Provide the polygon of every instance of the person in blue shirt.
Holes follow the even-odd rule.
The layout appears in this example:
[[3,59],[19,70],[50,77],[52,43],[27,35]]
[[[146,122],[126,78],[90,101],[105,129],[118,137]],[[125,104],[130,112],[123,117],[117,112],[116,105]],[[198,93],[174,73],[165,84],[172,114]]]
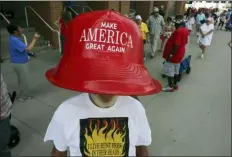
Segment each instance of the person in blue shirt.
[[199,14],[197,14],[196,19],[196,27],[197,35],[198,37],[200,35],[199,30],[200,32],[200,28],[202,24],[202,20],[203,22],[206,18],[205,19],[205,15],[202,10],[201,10]]
[[226,14],[226,20],[229,20],[232,13],[232,12],[229,8]]
[[12,66],[17,75],[18,79],[19,91],[18,97],[20,101],[23,101],[27,99],[31,98],[31,97],[28,92],[28,83],[29,67],[28,63],[29,61],[28,52],[31,52],[37,40],[39,39],[40,35],[37,33],[35,33],[32,41],[29,45],[25,45],[23,41],[20,38],[22,30],[19,26],[13,25],[11,24],[7,26],[7,29],[10,35],[9,40],[9,46],[10,58]]

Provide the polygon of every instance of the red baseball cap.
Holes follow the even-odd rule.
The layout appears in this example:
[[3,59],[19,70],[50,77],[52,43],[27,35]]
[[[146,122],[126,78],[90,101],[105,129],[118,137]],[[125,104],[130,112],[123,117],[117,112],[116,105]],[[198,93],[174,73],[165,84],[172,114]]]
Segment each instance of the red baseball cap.
[[148,95],[160,92],[162,87],[158,80],[152,79],[144,65],[143,58],[143,43],[141,33],[139,28],[134,21],[112,10],[104,10],[102,11],[97,11],[89,12],[79,15],[68,24],[65,37],[65,43],[63,56],[56,68],[52,68],[46,72],[47,79],[53,84],[62,88],[82,92],[100,94],[127,95]]

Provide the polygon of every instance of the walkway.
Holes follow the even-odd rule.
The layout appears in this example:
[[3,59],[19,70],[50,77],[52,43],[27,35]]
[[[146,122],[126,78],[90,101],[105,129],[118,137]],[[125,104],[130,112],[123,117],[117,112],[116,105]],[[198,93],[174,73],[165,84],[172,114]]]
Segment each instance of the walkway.
[[[199,57],[200,50],[197,46],[195,36],[191,35],[190,53],[192,56],[192,73],[183,77],[179,91],[172,93],[161,93],[157,95],[148,96],[139,98],[146,108],[148,118],[152,131],[153,142],[149,149],[152,156],[177,156],[181,155],[188,156],[227,156],[231,155],[231,51],[228,47],[227,44],[231,37],[231,33],[219,31],[215,33],[213,43],[203,61]],[[56,53],[48,52],[39,55],[38,58],[31,61],[31,69],[30,84],[34,94],[35,98],[24,102],[15,102],[13,109],[13,115],[12,124],[18,127],[21,133],[21,141],[19,145],[12,150],[14,156],[48,156],[52,148],[52,144],[43,142],[44,135],[49,122],[54,112],[61,102],[77,93],[59,88],[52,85],[45,79],[44,74],[46,70],[55,65],[59,57]],[[1,66],[2,73],[8,85],[9,91],[16,89],[16,77],[10,66],[9,62],[5,61]],[[165,85],[167,82],[161,78],[160,73],[162,66],[162,60],[161,56],[157,56],[154,60],[148,60],[146,64],[152,76],[159,79]]]

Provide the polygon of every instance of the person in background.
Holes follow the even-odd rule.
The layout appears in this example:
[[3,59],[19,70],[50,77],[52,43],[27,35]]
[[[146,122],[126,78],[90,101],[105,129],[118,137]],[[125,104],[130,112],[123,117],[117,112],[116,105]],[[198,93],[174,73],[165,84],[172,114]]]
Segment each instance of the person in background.
[[226,14],[226,20],[230,19],[230,17],[232,13],[231,9],[228,9],[227,13]]
[[192,8],[190,7],[188,7],[186,12],[186,16],[187,18],[190,14]]
[[200,13],[197,14],[196,19],[196,24],[197,38],[199,35],[200,28],[202,24],[201,22],[204,20],[205,20],[205,15],[201,9]]
[[62,55],[64,50],[65,36],[65,30],[66,32],[68,22],[72,20],[72,16],[71,12],[67,10],[67,8],[66,6],[62,12],[61,11],[61,16],[55,23],[55,24],[59,29],[60,34],[61,48],[61,55]]
[[24,101],[27,99],[29,99],[33,97],[29,95],[28,91],[28,87],[29,67],[29,63],[28,65],[29,60],[28,56],[28,52],[31,52],[37,40],[39,39],[40,35],[37,33],[34,34],[32,41],[28,46],[23,43],[20,38],[22,30],[19,26],[13,25],[11,24],[7,26],[7,29],[10,35],[9,40],[9,47],[11,64],[13,68],[17,75],[18,82],[19,88],[19,93],[18,97],[20,101]]
[[218,21],[218,16],[216,10],[213,10],[212,17],[214,20],[214,25],[216,25]]
[[225,28],[226,31],[232,31],[232,14],[228,20],[227,20]]
[[9,147],[8,149],[8,144],[10,140],[10,116],[11,112],[12,104],[11,100],[8,94],[7,87],[3,79],[2,74],[1,75],[1,94],[0,111],[0,157],[11,157],[11,153]]
[[193,15],[194,14],[190,14],[187,18],[186,26],[190,33],[191,33],[193,26],[195,23],[195,19]]
[[149,30],[150,42],[152,51],[150,55],[151,55],[152,59],[154,57],[157,49],[158,41],[160,39],[160,35],[163,30],[164,22],[163,16],[159,15],[159,9],[156,7],[154,7],[153,12],[149,17],[147,21],[147,23]]
[[[143,22],[142,23],[142,19],[140,15],[137,15],[135,19],[136,19],[136,22],[140,29],[142,34],[142,37],[144,45],[145,45],[148,39],[148,33],[149,33],[147,25]],[[146,59],[146,55],[144,50],[144,61]]]
[[172,33],[171,37],[167,40],[164,51],[163,56],[163,57],[165,60],[163,67],[163,74],[167,76],[168,78],[168,85],[162,89],[162,91],[167,92],[172,92],[176,90],[178,90],[178,84],[177,86],[179,72],[180,66],[180,64],[185,55],[185,48],[188,42],[188,40],[189,32],[187,28],[185,28],[185,24],[182,17],[182,20],[176,20],[175,23],[176,30]]
[[218,25],[218,29],[222,30],[223,27],[226,21],[226,10],[225,10],[220,14],[220,18],[219,21],[220,21]]
[[200,28],[201,38],[199,44],[200,49],[202,50],[201,55],[202,60],[204,57],[205,52],[206,48],[207,47],[211,45],[212,38],[213,36],[214,26],[213,22],[213,18],[209,17],[211,18],[206,19],[206,23],[201,26]]
[[164,18],[165,15],[164,10],[164,6],[162,4],[159,9],[159,14]]
[[170,17],[168,17],[166,21],[167,21],[164,25],[163,35],[162,33],[161,38],[162,41],[160,50],[163,51],[163,48],[167,40],[171,35],[172,33],[175,29],[175,28],[172,22],[172,18]]

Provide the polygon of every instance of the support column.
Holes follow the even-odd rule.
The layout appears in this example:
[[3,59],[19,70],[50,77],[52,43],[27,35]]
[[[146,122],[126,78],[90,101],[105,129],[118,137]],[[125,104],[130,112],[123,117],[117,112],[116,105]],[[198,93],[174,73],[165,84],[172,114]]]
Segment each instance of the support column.
[[175,13],[176,15],[179,14],[183,15],[185,12],[185,3],[187,2],[183,1],[176,1],[175,8]]
[[106,1],[87,1],[87,5],[94,11],[95,10],[103,10],[108,8],[108,2]]
[[92,10],[98,10],[113,9],[121,13],[122,14],[124,14],[129,13],[130,5],[130,1],[87,1],[87,3]]
[[161,5],[165,6],[164,7],[165,18],[164,16],[165,19],[168,15],[168,10],[169,6],[167,5],[169,5],[169,1],[155,1],[154,3],[154,7],[156,7],[160,8]]
[[124,15],[124,14],[128,14],[130,9],[130,1],[120,1],[120,7],[119,5],[120,9],[119,7],[119,12]]
[[153,10],[154,1],[136,1],[136,8],[135,6],[136,14],[142,15],[140,16],[142,17],[144,22],[146,22],[146,21]]
[[[56,27],[54,23],[60,16],[61,18],[61,14],[63,9],[63,2],[61,1],[51,1],[49,2],[50,4],[50,11],[51,9],[50,20],[51,26],[57,30],[58,30],[57,25]],[[53,31],[52,35],[51,44],[54,44],[52,45],[56,48],[58,48],[59,44],[58,43],[58,39],[59,41],[57,33],[54,33]]]

